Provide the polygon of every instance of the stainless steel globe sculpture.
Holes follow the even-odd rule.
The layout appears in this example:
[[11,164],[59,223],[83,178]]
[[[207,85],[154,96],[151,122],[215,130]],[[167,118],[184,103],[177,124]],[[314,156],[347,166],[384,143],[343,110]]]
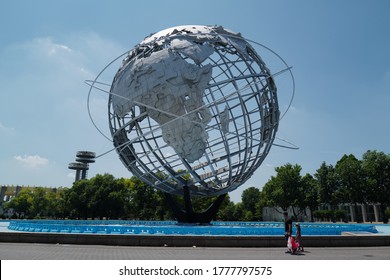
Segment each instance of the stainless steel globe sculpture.
[[223,196],[237,188],[248,180],[262,163],[272,147],[278,127],[280,115],[276,85],[272,74],[253,46],[239,34],[219,26],[195,26],[191,25],[169,28],[149,36],[128,52],[114,78],[110,88],[108,105],[109,117],[109,126],[114,146],[121,160],[131,173],[146,183],[170,195],[184,195],[187,200],[191,197]]
[[220,27],[196,26],[183,26],[164,30],[148,37],[128,53],[113,81],[109,103],[110,128],[116,149],[125,166],[136,176],[147,183],[165,192],[173,194],[181,194],[184,186],[189,186],[191,196],[208,196],[226,193],[235,189],[245,182],[261,164],[270,150],[278,128],[279,112],[276,87],[269,69],[248,42],[237,34]]

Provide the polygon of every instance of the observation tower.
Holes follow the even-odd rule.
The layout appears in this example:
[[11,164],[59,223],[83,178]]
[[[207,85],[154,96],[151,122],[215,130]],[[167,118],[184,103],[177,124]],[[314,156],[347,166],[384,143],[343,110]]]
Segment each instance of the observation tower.
[[96,154],[94,152],[88,151],[79,151],[76,153],[76,157],[75,162],[70,163],[68,167],[68,168],[72,170],[76,170],[75,182],[87,178],[87,172],[89,169],[89,165],[90,163],[94,163],[95,161]]

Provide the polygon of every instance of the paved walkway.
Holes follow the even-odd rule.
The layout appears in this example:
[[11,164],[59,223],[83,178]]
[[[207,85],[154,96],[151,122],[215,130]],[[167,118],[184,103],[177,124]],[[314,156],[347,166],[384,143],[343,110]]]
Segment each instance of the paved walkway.
[[232,248],[188,247],[127,247],[117,246],[83,245],[47,244],[11,243],[0,243],[0,259],[3,260],[208,260],[297,260],[390,260],[390,247],[347,247],[325,248],[306,248],[304,252],[298,255],[294,255],[286,254],[284,248]]
[[[294,255],[286,254],[284,248],[275,248],[271,247],[261,248],[243,248],[187,247],[148,247],[126,246],[81,245],[24,243],[4,243],[0,242],[0,259],[3,260],[206,260],[210,259],[219,260],[326,260],[390,260],[390,246],[376,247],[309,247],[302,253],[298,255]],[[383,225],[378,228],[379,234],[390,234],[390,225]],[[8,223],[0,222],[0,232],[11,232],[7,229]]]

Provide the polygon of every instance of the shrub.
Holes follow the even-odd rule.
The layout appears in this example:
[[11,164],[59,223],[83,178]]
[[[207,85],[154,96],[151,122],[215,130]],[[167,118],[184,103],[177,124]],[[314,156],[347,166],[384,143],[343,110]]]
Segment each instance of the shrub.
[[345,211],[343,210],[328,210],[324,209],[326,210],[317,210],[313,212],[314,217],[321,221],[332,221],[341,220],[345,218]]
[[334,216],[335,220],[344,220],[345,218],[346,212],[343,210],[335,210],[334,212]]
[[389,208],[385,210],[385,217],[388,219],[390,219],[390,208]]

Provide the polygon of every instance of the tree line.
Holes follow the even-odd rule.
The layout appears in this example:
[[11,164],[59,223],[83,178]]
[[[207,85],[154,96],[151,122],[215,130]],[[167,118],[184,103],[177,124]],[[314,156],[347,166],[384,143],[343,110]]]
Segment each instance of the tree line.
[[[356,206],[360,204],[380,204],[381,216],[385,222],[390,216],[390,211],[386,208],[390,207],[390,155],[381,152],[368,150],[359,161],[354,155],[344,155],[334,166],[323,162],[313,175],[309,174],[301,175],[301,165],[288,163],[275,169],[276,173],[263,187],[261,191],[256,187],[251,187],[243,191],[240,202],[234,203],[228,195],[217,213],[216,220],[259,221],[263,219],[262,214],[264,207],[272,207],[284,211],[291,209],[296,217],[306,209],[319,216],[321,215],[320,206],[327,205],[335,218],[341,218],[344,214],[336,209],[339,204],[348,204]],[[23,188],[14,199],[4,204],[4,209],[13,209],[15,213],[13,218],[43,218],[66,219],[124,219],[147,220],[174,220],[173,214],[165,199],[164,193],[147,185],[134,176],[129,179],[121,178],[115,178],[109,174],[98,175],[92,178],[75,182],[71,188],[60,188],[55,191],[45,188]],[[193,204],[195,211],[203,211],[212,203],[215,197],[194,199]],[[175,197],[179,202],[183,197]]]
[[375,204],[379,204],[382,219],[385,223],[390,216],[388,208],[390,205],[390,155],[381,152],[368,150],[363,156],[361,160],[357,159],[354,155],[344,155],[334,166],[323,162],[314,175],[308,174],[301,176],[301,167],[298,165],[287,164],[281,167],[276,168],[277,175],[272,177],[265,185],[262,190],[262,198],[261,203],[268,206],[279,207],[285,211],[290,207],[294,211],[294,215],[299,215],[295,212],[302,211],[308,207],[314,214],[320,205],[327,205],[337,217],[338,204],[349,204],[356,208],[360,205]]

